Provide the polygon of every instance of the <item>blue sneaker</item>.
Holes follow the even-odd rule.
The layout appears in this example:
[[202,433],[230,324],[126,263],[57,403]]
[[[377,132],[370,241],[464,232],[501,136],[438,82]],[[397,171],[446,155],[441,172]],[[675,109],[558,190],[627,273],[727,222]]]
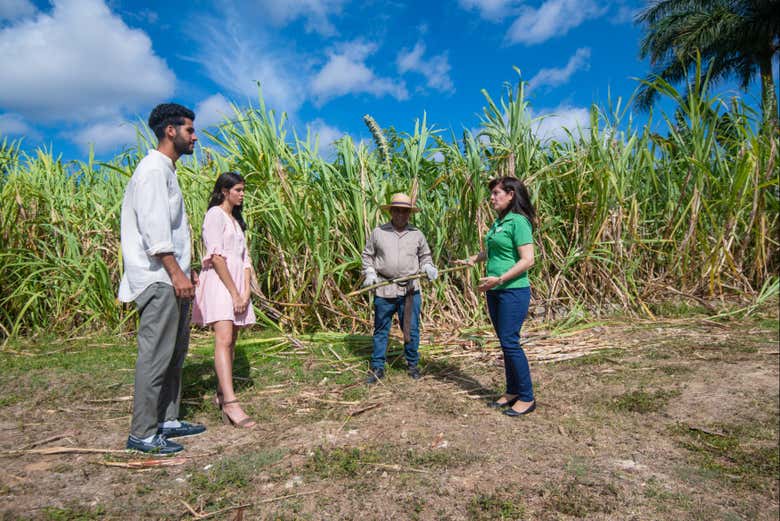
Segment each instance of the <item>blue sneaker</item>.
[[157,434],[166,438],[183,437],[194,436],[202,433],[206,431],[206,427],[202,424],[198,424],[182,421],[180,421],[180,426],[167,428],[163,427],[158,429]]
[[158,454],[163,455],[172,454],[183,450],[184,446],[168,440],[158,434],[149,442],[145,442],[143,439],[130,435],[127,440],[126,449],[152,454]]

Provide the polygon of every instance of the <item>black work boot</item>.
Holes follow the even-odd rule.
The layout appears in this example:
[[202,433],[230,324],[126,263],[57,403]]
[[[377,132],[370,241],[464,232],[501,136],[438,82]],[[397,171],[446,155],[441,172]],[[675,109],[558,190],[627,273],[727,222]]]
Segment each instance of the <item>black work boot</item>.
[[410,377],[414,380],[419,380],[422,376],[420,371],[417,365],[410,365],[412,364],[408,365],[408,373]]
[[365,382],[368,384],[373,384],[377,382],[385,376],[384,368],[374,368],[369,371],[369,375]]

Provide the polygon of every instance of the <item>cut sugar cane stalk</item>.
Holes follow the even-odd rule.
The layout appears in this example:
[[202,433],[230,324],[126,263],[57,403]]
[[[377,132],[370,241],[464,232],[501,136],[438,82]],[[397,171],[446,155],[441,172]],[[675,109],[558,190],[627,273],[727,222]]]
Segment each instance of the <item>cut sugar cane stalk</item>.
[[[368,292],[377,288],[400,282],[404,282],[427,277],[426,273],[418,273],[413,275],[387,280],[349,293],[345,296],[351,297]],[[472,267],[469,265],[460,265],[440,270],[439,275],[458,271]]]

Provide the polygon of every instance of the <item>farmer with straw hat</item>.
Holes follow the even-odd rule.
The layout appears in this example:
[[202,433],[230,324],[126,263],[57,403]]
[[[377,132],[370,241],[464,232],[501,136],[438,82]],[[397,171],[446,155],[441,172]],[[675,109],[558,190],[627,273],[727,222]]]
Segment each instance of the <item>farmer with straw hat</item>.
[[[438,270],[434,267],[430,249],[422,232],[409,224],[410,215],[419,211],[410,197],[402,192],[392,195],[391,203],[380,207],[391,214],[391,221],[374,229],[367,240],[362,256],[364,287],[422,272],[432,281],[438,277]],[[415,380],[421,377],[418,366],[419,322],[421,303],[419,280],[396,282],[377,288],[374,298],[374,317],[373,350],[367,383],[372,384],[384,377],[387,344],[393,316],[397,314],[404,334],[404,351],[409,376]]]

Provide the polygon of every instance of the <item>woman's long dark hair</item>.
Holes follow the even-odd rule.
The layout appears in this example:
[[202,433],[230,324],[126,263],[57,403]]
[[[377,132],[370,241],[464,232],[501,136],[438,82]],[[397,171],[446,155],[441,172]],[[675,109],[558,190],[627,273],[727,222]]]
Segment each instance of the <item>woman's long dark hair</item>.
[[506,192],[512,193],[513,197],[511,203],[505,210],[500,213],[499,218],[502,218],[510,212],[518,213],[526,217],[530,223],[533,230],[536,214],[527,189],[523,183],[519,179],[509,176],[494,179],[489,183],[488,187],[491,191],[497,186]]
[[[243,178],[240,174],[233,172],[224,172],[217,179],[209,200],[208,209],[222,204],[225,198],[222,190],[225,189],[229,190],[234,186],[238,184],[246,184]],[[237,205],[233,207],[232,214],[241,227],[242,231],[246,231],[246,224],[242,215],[242,205]]]

